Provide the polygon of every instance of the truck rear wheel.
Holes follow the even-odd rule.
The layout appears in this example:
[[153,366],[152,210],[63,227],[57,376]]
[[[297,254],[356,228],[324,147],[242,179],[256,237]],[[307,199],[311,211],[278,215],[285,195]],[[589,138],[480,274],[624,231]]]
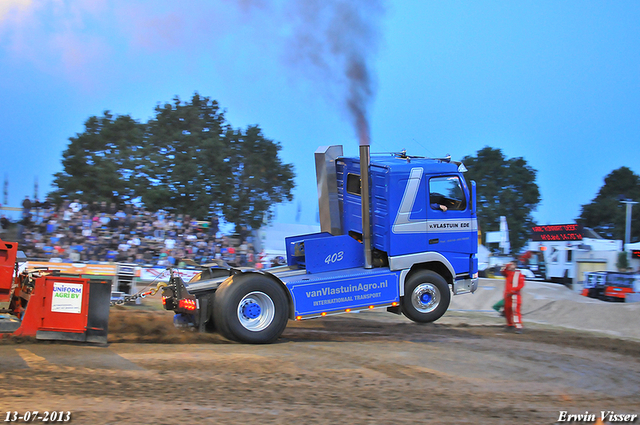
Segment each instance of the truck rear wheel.
[[424,323],[432,322],[438,319],[447,311],[450,301],[451,296],[448,284],[442,276],[430,270],[421,270],[411,275],[405,283],[405,294],[402,300],[402,311],[409,319],[415,322]]
[[275,341],[283,332],[287,324],[289,307],[287,298],[283,288],[272,279],[263,275],[254,273],[236,275],[224,282],[217,290],[214,300],[214,319],[219,332],[225,337],[229,339],[247,343],[270,343]]
[[[217,331],[214,314],[214,302],[216,294],[215,291],[207,294],[200,299],[201,304],[206,302],[206,316],[200,320],[204,320],[204,330],[209,333],[213,333]],[[230,274],[229,270],[225,269],[220,269],[212,268],[205,272],[200,272],[197,281],[202,277],[203,273],[205,273],[206,279],[211,279],[223,277],[228,277]],[[196,281],[194,277],[190,282]]]

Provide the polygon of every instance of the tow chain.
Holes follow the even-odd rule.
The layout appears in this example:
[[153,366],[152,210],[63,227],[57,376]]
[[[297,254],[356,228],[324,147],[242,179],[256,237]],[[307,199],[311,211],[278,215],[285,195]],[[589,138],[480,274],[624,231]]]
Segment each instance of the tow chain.
[[144,292],[140,292],[136,294],[122,297],[124,298],[122,299],[110,302],[110,306],[121,305],[126,303],[133,302],[138,299],[142,299],[148,296],[153,296],[162,288],[168,286],[168,283],[162,282],[158,282],[155,288],[151,288],[150,290]]

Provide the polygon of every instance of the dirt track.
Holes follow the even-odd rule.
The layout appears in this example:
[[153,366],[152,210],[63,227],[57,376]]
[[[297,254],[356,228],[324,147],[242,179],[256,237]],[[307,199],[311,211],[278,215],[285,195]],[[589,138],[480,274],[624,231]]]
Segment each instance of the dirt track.
[[503,332],[500,318],[481,313],[451,311],[437,324],[417,325],[400,316],[384,312],[369,312],[302,322],[291,322],[278,344],[257,346],[229,343],[216,335],[201,335],[173,330],[169,312],[130,310],[111,310],[109,347],[97,347],[44,342],[0,342],[0,377],[4,384],[0,390],[0,415],[7,411],[52,410],[72,411],[73,424],[143,423],[166,424],[201,423],[283,423],[538,424],[555,423],[562,409],[572,414],[610,410],[622,413],[640,413],[640,343],[532,324],[522,336]]

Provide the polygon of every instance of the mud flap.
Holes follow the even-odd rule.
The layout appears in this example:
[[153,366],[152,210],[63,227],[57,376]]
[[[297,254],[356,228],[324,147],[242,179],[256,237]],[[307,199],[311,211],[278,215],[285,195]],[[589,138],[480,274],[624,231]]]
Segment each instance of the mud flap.
[[198,298],[199,303],[198,328],[198,332],[202,333],[206,332],[205,326],[207,321],[209,318],[210,313],[209,309],[210,309],[208,296]]

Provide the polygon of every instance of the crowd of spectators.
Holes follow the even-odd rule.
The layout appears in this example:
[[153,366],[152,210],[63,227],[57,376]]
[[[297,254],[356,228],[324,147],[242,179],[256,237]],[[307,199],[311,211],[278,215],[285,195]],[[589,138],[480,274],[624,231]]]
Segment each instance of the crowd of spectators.
[[22,250],[29,259],[42,261],[98,263],[111,262],[133,263],[143,265],[182,266],[190,261],[202,264],[219,259],[235,266],[252,266],[259,261],[259,256],[254,250],[250,236],[243,228],[238,234],[227,236],[220,233],[216,217],[209,221],[196,221],[188,215],[168,213],[162,210],[153,213],[131,205],[120,208],[115,203],[99,202],[84,204],[77,199],[71,202],[67,201],[57,206],[47,200],[35,204],[26,197],[23,206],[19,238]]

